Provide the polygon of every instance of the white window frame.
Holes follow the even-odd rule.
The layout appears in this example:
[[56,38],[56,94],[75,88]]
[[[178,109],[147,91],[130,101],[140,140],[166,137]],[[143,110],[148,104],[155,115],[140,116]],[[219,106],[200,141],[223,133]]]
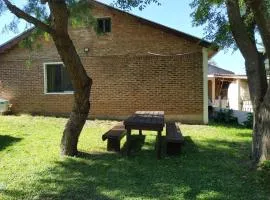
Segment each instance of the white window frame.
[[63,62],[46,62],[44,63],[43,63],[44,79],[44,94],[47,95],[53,95],[58,94],[56,95],[60,94],[58,95],[74,94],[74,91],[70,91],[56,92],[48,92],[47,89],[47,65],[60,64],[62,64],[65,68],[65,64],[64,66]]

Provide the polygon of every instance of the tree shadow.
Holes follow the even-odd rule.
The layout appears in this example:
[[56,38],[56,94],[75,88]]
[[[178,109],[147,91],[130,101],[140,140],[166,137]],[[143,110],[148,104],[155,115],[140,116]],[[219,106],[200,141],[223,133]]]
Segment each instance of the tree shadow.
[[[21,187],[35,193],[35,199],[78,199],[82,200],[87,199],[201,199],[267,199],[266,195],[257,184],[253,174],[248,172],[244,163],[238,162],[239,158],[239,153],[242,153],[242,145],[247,149],[248,142],[235,142],[219,140],[210,140],[204,143],[200,143],[193,141],[191,137],[185,137],[185,144],[181,156],[169,157],[165,156],[162,160],[157,160],[155,155],[154,145],[155,141],[147,143],[139,136],[134,136],[135,140],[140,140],[144,143],[143,150],[136,152],[137,155],[129,158],[120,154],[110,153],[101,153],[81,152],[77,158],[66,158],[62,161],[55,162],[54,166],[38,174],[38,180],[34,183],[30,185],[25,185]],[[14,198],[29,197],[22,189],[17,191],[2,191],[7,195]],[[138,148],[142,150],[142,146],[139,141]],[[216,147],[211,145],[216,143]]]
[[0,151],[4,150],[5,148],[9,146],[14,144],[15,143],[20,141],[21,139],[22,141],[22,138],[18,138],[7,135],[0,135]]
[[[132,155],[136,154],[140,151],[142,150],[143,145],[145,145],[145,140],[146,136],[144,135],[131,135],[131,151]],[[127,148],[127,143],[125,142],[121,149],[121,154],[124,155],[126,154]]]

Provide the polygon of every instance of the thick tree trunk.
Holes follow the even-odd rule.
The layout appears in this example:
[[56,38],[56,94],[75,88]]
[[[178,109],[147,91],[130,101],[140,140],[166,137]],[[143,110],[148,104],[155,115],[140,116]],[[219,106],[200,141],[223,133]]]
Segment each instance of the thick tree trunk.
[[262,103],[257,113],[254,113],[254,118],[253,139],[253,158],[255,163],[260,163],[266,160],[270,160],[270,120],[269,122],[270,116],[270,102],[268,101],[269,102]]
[[89,99],[90,89],[90,83],[89,81],[89,85],[85,87],[84,91],[81,92],[81,94],[77,94],[77,97],[75,97],[73,108],[72,113],[71,111],[70,117],[65,127],[61,141],[61,154],[64,155],[73,156],[77,155],[78,151],[77,149],[78,141],[81,131],[86,121],[90,107]]
[[88,77],[86,72],[82,64],[74,46],[71,40],[68,35],[63,35],[59,36],[55,35],[57,36],[53,36],[54,41],[60,55],[66,67],[72,82],[74,89],[74,102],[71,114],[69,119],[65,127],[61,142],[61,154],[64,155],[73,156],[77,155],[78,151],[77,149],[78,139],[80,135],[82,129],[88,116],[90,108],[90,103],[89,101],[90,97],[90,93],[92,82],[92,80]]
[[77,149],[78,139],[82,129],[88,116],[90,105],[89,98],[90,100],[90,93],[92,81],[88,76],[85,70],[78,54],[77,53],[73,43],[69,36],[68,31],[68,26],[69,12],[65,0],[42,0],[42,3],[48,3],[50,11],[51,11],[50,24],[47,24],[32,16],[15,6],[8,0],[3,0],[8,9],[18,17],[23,19],[32,24],[45,31],[51,35],[53,39],[59,54],[67,69],[69,75],[71,79],[74,90],[74,102],[71,114],[69,119],[65,127],[63,135],[61,142],[61,154],[71,156],[77,155],[78,151]]
[[[259,163],[267,159],[268,161],[270,158],[270,89],[268,84],[268,89],[265,96],[263,102],[259,106],[256,113],[254,113],[254,117],[253,150],[253,157],[256,163]],[[247,0],[247,1],[253,12],[265,47],[266,55],[269,59],[270,51],[270,5],[269,0]]]
[[68,32],[68,11],[66,6],[65,1],[59,1],[55,0],[53,1],[49,1],[49,5],[52,15],[53,26],[55,31],[53,34],[51,34],[59,54],[66,67],[72,83],[74,90],[74,102],[71,114],[69,119],[65,127],[62,138],[61,143],[61,155],[75,156],[78,152],[77,147],[79,137],[82,129],[88,116],[90,108],[90,104],[89,100],[92,81],[88,76],[84,68],[79,56],[71,39]]
[[266,77],[266,73],[262,55],[257,51],[256,44],[254,38],[250,37],[248,33],[248,30],[243,21],[241,17],[239,4],[239,0],[227,0],[226,2],[228,15],[231,28],[234,38],[242,54],[245,59],[245,63],[248,80],[249,89],[254,113],[253,139],[252,148],[252,158],[255,164],[256,164],[268,158],[269,158],[269,134],[270,130],[269,119],[270,98],[267,97],[270,92],[268,86]]
[[[258,82],[254,73],[258,73],[259,78],[261,75],[263,79],[266,75],[263,69],[260,73],[259,67],[263,68],[263,60],[259,53],[256,57],[246,58],[246,65],[248,80],[249,89],[251,97],[253,108],[253,115],[254,123],[253,121],[252,152],[252,159],[254,164],[260,163],[262,161],[267,157],[267,153],[265,144],[267,137],[265,137],[270,131],[270,127],[267,123],[267,116],[269,117],[270,112],[266,110],[266,105],[269,104],[263,97],[266,93],[264,88],[262,88]],[[265,89],[268,83],[264,83]],[[256,71],[249,69],[257,69]]]

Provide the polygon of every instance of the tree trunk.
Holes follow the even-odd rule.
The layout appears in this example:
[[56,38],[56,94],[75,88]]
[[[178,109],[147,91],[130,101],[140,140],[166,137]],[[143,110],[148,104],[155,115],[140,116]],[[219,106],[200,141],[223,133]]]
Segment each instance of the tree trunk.
[[251,100],[252,101],[254,118],[253,133],[252,154],[252,158],[255,164],[256,164],[266,159],[269,159],[269,135],[270,131],[269,118],[270,114],[269,110],[270,106],[270,97],[269,99],[270,93],[269,88],[267,82],[266,74],[263,57],[257,50],[256,44],[254,39],[249,36],[247,27],[245,25],[241,17],[239,4],[239,0],[228,0],[226,1],[228,16],[233,36],[242,54],[245,59],[245,63]]
[[88,76],[82,64],[74,46],[73,43],[69,37],[69,35],[64,35],[66,36],[60,35],[62,36],[53,36],[54,41],[60,55],[66,67],[72,82],[74,89],[74,102],[71,114],[69,119],[65,127],[62,138],[61,143],[61,155],[75,156],[78,152],[77,148],[78,140],[79,136],[88,116],[90,108],[90,101],[89,103],[92,80]]
[[254,118],[253,139],[253,158],[255,163],[260,163],[266,160],[270,160],[270,121],[269,123],[270,115],[270,103],[269,100],[266,104],[266,102],[261,105],[257,113],[254,113]]
[[82,129],[87,119],[90,108],[90,104],[89,100],[92,81],[88,76],[84,68],[79,56],[71,39],[68,32],[68,10],[66,6],[65,1],[59,1],[55,0],[53,1],[49,1],[49,5],[52,15],[53,26],[55,31],[53,34],[51,34],[59,54],[66,67],[73,86],[74,92],[74,102],[71,114],[69,119],[65,127],[62,138],[61,143],[61,155],[75,156],[78,152],[77,147],[79,137]]
[[270,58],[270,4],[269,0],[247,0],[247,1],[253,12],[255,17],[258,28],[260,32],[261,37],[264,45],[267,56]]
[[32,16],[22,10],[14,5],[8,0],[3,0],[8,9],[18,17],[23,19],[28,22],[33,24],[42,30],[45,31],[51,35],[53,39],[59,54],[66,67],[74,89],[74,102],[71,114],[69,119],[65,127],[63,135],[61,142],[61,154],[71,156],[77,155],[78,151],[77,149],[78,139],[82,129],[88,116],[90,105],[89,101],[92,82],[91,78],[89,78],[85,70],[78,54],[70,37],[68,32],[68,28],[69,12],[65,0],[42,0],[42,3],[48,3],[51,12],[50,19],[51,24],[47,24]]
[[[263,101],[258,108],[258,111],[254,115],[253,151],[253,157],[255,162],[259,163],[265,160],[270,160],[270,89],[268,84],[268,89],[265,96]],[[256,20],[257,25],[265,47],[266,54],[265,58],[268,57],[269,59],[270,51],[270,5],[268,0],[247,0],[247,1],[253,12]]]

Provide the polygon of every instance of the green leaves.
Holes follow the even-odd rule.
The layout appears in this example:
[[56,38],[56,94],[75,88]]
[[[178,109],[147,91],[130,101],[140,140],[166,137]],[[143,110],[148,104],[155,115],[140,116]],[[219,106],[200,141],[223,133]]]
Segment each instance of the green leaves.
[[45,5],[41,4],[40,0],[28,0],[28,3],[24,6],[23,10],[25,10],[23,11],[37,18],[38,19],[43,21],[48,19],[49,15],[48,7]]
[[[190,5],[193,10],[191,16],[193,19],[193,26],[204,26],[205,36],[206,39],[214,42],[218,44],[222,48],[233,48],[235,51],[237,48],[231,30],[230,25],[228,21],[226,5],[225,4],[226,0],[194,0]],[[246,26],[247,31],[252,39],[254,39],[255,32],[254,34],[255,27],[254,18],[253,14],[243,0],[239,0],[239,3],[241,11],[242,19]]]
[[146,6],[152,3],[154,3],[158,5],[160,5],[162,4],[158,1],[160,0],[115,0],[112,5],[113,5],[124,10],[131,10],[133,8],[138,8],[139,10],[143,10]]
[[225,1],[223,0],[194,0],[190,5],[194,10],[191,15],[193,19],[193,25],[196,26],[204,26],[205,36],[207,40],[213,41],[219,45],[220,47],[227,48],[231,47],[235,48],[235,44],[230,31],[230,27],[228,21],[226,13]]
[[85,27],[94,26],[96,23],[96,21],[91,12],[91,8],[89,2],[86,0],[82,0],[78,2],[77,0],[69,0],[67,4],[69,9],[70,16],[69,21],[71,26],[74,27]]

